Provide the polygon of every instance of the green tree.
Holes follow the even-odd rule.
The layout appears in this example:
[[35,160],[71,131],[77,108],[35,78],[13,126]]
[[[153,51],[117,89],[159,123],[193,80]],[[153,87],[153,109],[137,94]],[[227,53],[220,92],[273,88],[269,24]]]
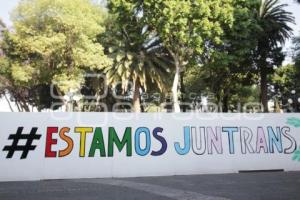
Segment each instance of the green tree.
[[9,106],[11,111],[13,112],[14,111],[11,105],[9,98],[6,93],[7,93],[8,81],[5,77],[5,69],[7,69],[8,63],[8,61],[4,54],[2,47],[2,42],[5,32],[7,31],[5,23],[3,22],[1,18],[0,19],[0,97],[4,97],[6,100]]
[[[273,94],[272,94],[276,99],[281,101],[284,106],[288,103],[288,99],[292,99],[294,104],[298,101],[295,95],[300,94],[300,84],[299,80],[300,74],[300,68],[294,65],[289,64],[276,69],[274,74],[271,78],[271,82],[274,87]],[[291,91],[295,90],[296,94],[292,94]]]
[[107,24],[107,32],[105,33],[104,40],[101,37],[101,41],[105,41],[108,53],[114,60],[114,64],[110,66],[105,67],[104,70],[108,78],[109,83],[113,84],[117,82],[121,81],[123,90],[127,90],[129,81],[134,83],[132,89],[133,94],[132,103],[134,112],[141,112],[141,102],[140,90],[143,88],[146,92],[150,85],[155,84],[161,92],[166,90],[166,82],[170,66],[167,55],[155,33],[145,24],[142,14],[143,6],[139,1],[121,1],[111,0],[107,2],[109,10],[112,15],[111,19]]
[[55,84],[57,93],[61,97],[68,93],[72,89],[79,89],[84,82],[84,77],[85,71],[91,71],[99,69],[111,64],[110,59],[104,54],[104,50],[100,43],[96,43],[96,36],[105,31],[104,26],[106,15],[105,11],[88,0],[24,0],[19,3],[12,16],[14,27],[14,31],[6,35],[4,47],[4,51],[9,59],[8,77],[16,86],[26,88],[32,88],[39,85],[46,85]]
[[267,78],[268,74],[272,73],[274,66],[280,66],[282,61],[284,60],[280,45],[285,43],[286,39],[290,38],[292,33],[292,29],[289,25],[289,23],[294,23],[294,18],[291,13],[285,10],[286,4],[281,4],[279,0],[260,0],[260,4],[257,8],[257,21],[260,29],[257,34],[257,45],[256,66],[259,72],[260,80],[261,98],[261,102],[264,108],[264,112],[268,112],[268,95]]
[[209,57],[203,57],[204,63],[203,67],[198,69],[202,72],[203,83],[209,90],[209,91],[215,95],[215,100],[219,107],[219,111],[227,112],[229,109],[229,104],[230,100],[240,94],[241,94],[240,98],[243,99],[243,95],[238,89],[251,87],[255,80],[255,72],[252,68],[253,64],[253,50],[255,47],[256,38],[252,35],[257,32],[257,24],[255,20],[255,12],[258,2],[256,1],[251,1],[237,0],[233,2],[234,14],[233,12],[234,20],[232,27],[224,30],[224,33],[222,37],[223,43],[218,45],[211,46],[214,50]]
[[223,42],[220,36],[223,34],[225,27],[229,27],[232,23],[233,19],[233,15],[232,0],[212,0],[208,1],[196,0],[188,0],[184,1],[178,0],[144,0],[143,3],[144,7],[143,14],[148,24],[158,35],[164,46],[168,51],[171,56],[175,66],[175,74],[172,88],[174,108],[174,112],[180,112],[180,108],[178,98],[178,92],[180,79],[180,75],[190,63],[194,59],[198,58],[197,56],[210,53],[210,45]]

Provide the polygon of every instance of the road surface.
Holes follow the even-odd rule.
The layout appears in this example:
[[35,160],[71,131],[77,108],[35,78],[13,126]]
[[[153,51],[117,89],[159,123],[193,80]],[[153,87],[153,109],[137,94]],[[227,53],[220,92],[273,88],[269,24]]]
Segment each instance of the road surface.
[[269,200],[300,200],[300,172],[273,172],[271,173],[253,173],[233,174],[211,175],[178,176],[166,177],[129,178],[121,179],[87,179],[65,180],[52,180],[25,182],[4,182],[0,183],[0,200],[7,200],[79,200],[159,200]]

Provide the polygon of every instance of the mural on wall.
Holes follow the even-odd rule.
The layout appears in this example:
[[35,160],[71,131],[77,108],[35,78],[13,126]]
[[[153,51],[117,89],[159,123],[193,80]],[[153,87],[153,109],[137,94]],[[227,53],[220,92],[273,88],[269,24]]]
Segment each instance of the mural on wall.
[[[32,145],[33,141],[45,142],[45,158],[57,158],[69,156],[73,151],[75,142],[79,142],[79,157],[95,157],[98,150],[100,157],[113,157],[115,152],[115,147],[119,152],[126,151],[126,157],[131,157],[134,153],[139,156],[160,156],[166,153],[168,148],[173,148],[178,155],[185,155],[189,154],[200,155],[224,154],[226,151],[230,154],[236,154],[238,152],[242,154],[272,154],[276,153],[281,154],[294,154],[293,160],[300,160],[300,148],[297,152],[297,142],[291,133],[291,128],[287,126],[278,126],[274,127],[270,126],[257,126],[257,128],[229,126],[218,126],[214,127],[210,126],[184,126],[179,134],[181,138],[181,142],[175,141],[167,141],[163,127],[157,127],[152,130],[146,127],[139,127],[134,130],[132,127],[125,127],[122,135],[117,133],[115,127],[102,128],[104,127],[75,127],[71,129],[70,127],[46,127],[45,130],[40,130],[36,127],[31,128],[30,133],[24,133],[24,127],[19,127],[15,134],[10,134],[7,140],[12,140],[12,144],[4,146],[3,151],[7,153],[6,159],[11,159],[16,151],[22,152],[20,159],[26,159],[30,151],[34,151],[37,145]],[[298,127],[300,120],[296,118],[289,118],[287,124]],[[54,151],[53,147],[62,143],[67,147]],[[154,150],[151,145],[154,141],[160,144],[160,148]],[[87,137],[91,137],[93,142],[88,146],[86,141]],[[46,136],[46,141],[39,141],[42,135],[43,131]],[[228,140],[228,145],[224,146],[223,140]],[[104,140],[104,134],[108,134],[107,141]],[[235,142],[234,138],[238,138],[238,142]],[[79,141],[74,138],[79,136]],[[21,145],[20,142],[26,143]],[[142,141],[145,141],[142,146]]]
[[[297,128],[300,128],[300,119],[298,118],[292,117],[294,118],[288,118],[287,124],[291,125]],[[296,150],[294,154],[292,159],[295,161],[299,161],[300,163],[300,145],[298,149],[299,150]]]
[[297,128],[300,128],[300,118],[299,118],[291,117],[293,118],[288,118],[287,123],[288,124]]
[[159,176],[188,175],[210,173],[236,173],[242,170],[267,170],[281,169],[287,171],[300,171],[300,114],[210,114],[188,113],[174,114],[170,113],[150,114],[115,113],[0,113],[0,181],[82,178],[97,178]]

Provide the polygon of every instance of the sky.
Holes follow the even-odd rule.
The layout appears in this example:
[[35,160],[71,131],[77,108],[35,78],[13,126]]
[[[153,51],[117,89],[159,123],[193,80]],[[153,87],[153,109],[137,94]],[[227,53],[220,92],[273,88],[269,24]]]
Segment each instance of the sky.
[[[16,6],[20,0],[0,0],[0,17],[8,27],[12,27],[12,23],[10,19],[10,14],[11,12]],[[294,35],[296,36],[300,36],[300,4],[298,4],[293,0],[280,0],[282,4],[283,3],[288,4],[288,7],[286,7],[286,10],[292,12],[295,17],[296,24],[291,26],[294,30]],[[0,99],[0,111],[9,111],[9,107],[6,104],[4,99]],[[286,42],[284,50],[288,52],[292,48],[292,44],[291,40],[290,40]],[[291,58],[287,57],[284,64],[286,64],[292,62]],[[102,0],[98,0],[96,1],[100,1]]]

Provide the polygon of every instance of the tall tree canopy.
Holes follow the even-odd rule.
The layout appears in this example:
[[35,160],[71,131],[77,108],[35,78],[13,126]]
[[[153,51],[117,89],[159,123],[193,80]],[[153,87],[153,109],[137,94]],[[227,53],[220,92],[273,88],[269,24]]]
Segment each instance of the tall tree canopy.
[[[282,104],[285,109],[287,109],[286,105],[288,104],[288,99],[292,99],[294,108],[297,108],[298,100],[299,96],[296,94],[300,94],[300,84],[299,80],[300,74],[300,66],[296,66],[290,64],[276,69],[274,74],[271,78],[271,82],[274,87],[274,89],[271,94],[275,97],[275,100],[281,100]],[[295,94],[292,93],[292,91],[295,91]],[[300,111],[296,109],[295,111]]]
[[206,1],[198,0],[188,0],[184,1],[180,0],[144,0],[143,3],[144,8],[142,14],[150,27],[152,29],[157,33],[164,46],[172,57],[175,67],[175,73],[172,90],[173,95],[174,109],[175,112],[180,112],[180,109],[178,99],[178,91],[180,76],[180,74],[189,63],[192,62],[192,59],[204,54],[209,54],[211,49],[210,46],[215,43],[217,44],[222,42],[222,36],[224,32],[224,28],[231,26],[233,21],[233,9],[231,0],[210,0]]
[[150,85],[154,84],[161,91],[166,90],[166,78],[168,74],[170,66],[168,62],[168,56],[155,34],[145,23],[142,13],[143,8],[139,1],[128,1],[108,0],[108,7],[111,14],[111,21],[108,21],[107,33],[105,33],[104,40],[107,50],[108,55],[113,58],[115,64],[104,68],[104,71],[108,77],[110,83],[114,84],[116,82],[121,81],[124,89],[128,89],[128,83],[133,81],[133,111],[137,112],[141,112],[140,97],[140,88],[147,90]]
[[64,95],[72,89],[79,89],[84,80],[84,74],[87,70],[92,71],[101,68],[110,64],[110,59],[104,53],[103,47],[98,43],[94,43],[98,34],[105,31],[103,24],[106,17],[105,11],[88,0],[22,0],[15,10],[12,17],[15,30],[8,34],[5,40],[4,49],[5,53],[10,59],[10,64],[7,75],[17,85],[21,87],[31,87],[43,84],[55,84],[57,91],[60,96]]
[[198,69],[200,73],[200,78],[202,78],[203,86],[206,86],[215,96],[215,103],[219,104],[220,110],[227,113],[230,99],[240,94],[238,91],[240,87],[245,86],[249,87],[254,83],[255,77],[255,72],[252,68],[253,64],[253,50],[256,46],[256,39],[254,36],[258,30],[255,18],[255,10],[258,4],[258,1],[254,1],[234,0],[233,5],[234,11],[233,15],[234,19],[232,27],[225,29],[224,33],[222,37],[223,43],[210,46],[214,51],[209,56],[203,55],[204,66]]
[[[158,92],[163,96],[171,91],[172,97],[167,96],[167,101],[173,101],[173,111],[180,112],[180,100],[182,110],[185,111],[187,98],[185,91],[206,94],[214,93],[209,98],[209,102],[222,103],[224,112],[228,111],[229,105],[240,100],[245,103],[259,98],[264,107],[264,111],[268,112],[268,100],[274,93],[267,86],[271,84],[279,88],[281,83],[289,85],[297,78],[300,65],[300,39],[295,37],[295,65],[279,69],[284,59],[282,46],[292,35],[291,23],[295,23],[291,13],[285,10],[287,5],[281,3],[281,0],[136,0],[103,0],[101,5],[93,0],[21,0],[12,15],[13,26],[9,31],[0,19],[0,96],[9,92],[12,100],[16,102],[20,110],[30,111],[30,106],[35,106],[39,110],[50,108],[53,103],[67,104],[73,100],[64,96],[80,90],[83,104],[76,104],[81,110],[86,102],[95,103],[95,107],[90,105],[88,110],[102,111],[101,103],[108,103],[111,111],[115,102],[132,102],[134,112],[144,111],[141,103],[147,98],[142,94],[148,90]],[[98,76],[85,78],[86,73],[105,73],[108,79],[108,97],[103,99],[101,94],[105,91],[105,81]],[[124,94],[124,99],[113,99],[113,93]],[[51,96],[50,85],[54,85]],[[88,96],[93,96],[92,101]]]
[[284,58],[284,54],[283,56],[281,46],[292,34],[292,29],[289,24],[294,23],[294,18],[291,13],[285,10],[286,4],[281,4],[279,0],[260,0],[260,4],[257,8],[257,23],[260,29],[257,33],[257,51],[256,66],[258,69],[260,77],[261,99],[262,104],[265,112],[268,112],[268,98],[267,94],[268,90],[267,85],[267,77],[273,70],[273,66],[280,66]]

